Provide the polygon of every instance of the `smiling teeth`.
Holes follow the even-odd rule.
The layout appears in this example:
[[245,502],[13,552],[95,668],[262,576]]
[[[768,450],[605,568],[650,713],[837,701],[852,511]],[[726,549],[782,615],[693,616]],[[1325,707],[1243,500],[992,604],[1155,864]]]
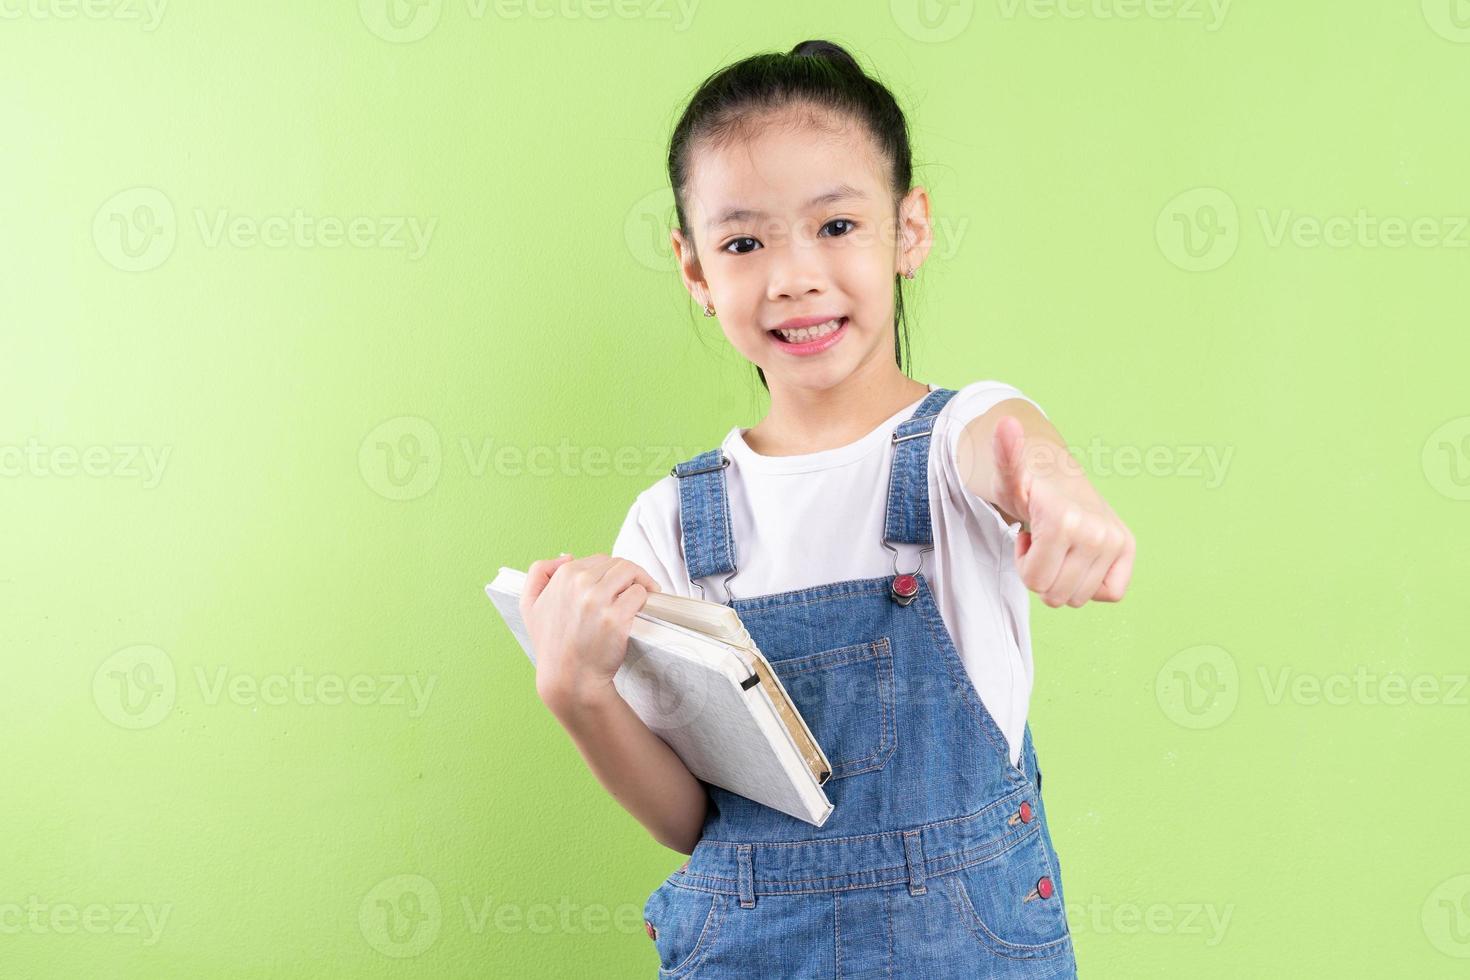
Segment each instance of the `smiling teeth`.
[[796,343],[809,342],[832,333],[840,326],[841,318],[837,318],[813,327],[802,328],[795,330],[776,330],[785,341]]

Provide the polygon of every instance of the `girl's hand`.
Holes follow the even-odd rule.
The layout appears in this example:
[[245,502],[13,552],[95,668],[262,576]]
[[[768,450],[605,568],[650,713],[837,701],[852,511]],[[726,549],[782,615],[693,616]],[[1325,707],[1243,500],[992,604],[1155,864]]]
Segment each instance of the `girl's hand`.
[[1028,447],[1020,420],[1007,416],[995,426],[993,447],[999,485],[994,503],[1005,512],[1018,516],[1025,526],[1016,540],[1016,564],[1023,583],[1049,606],[1082,606],[1088,601],[1120,602],[1130,581],[1135,552],[1135,537],[1091,485],[1078,463],[1063,447],[1034,440]]
[[520,606],[536,655],[537,693],[548,706],[589,703],[599,698],[617,697],[612,678],[624,661],[631,623],[650,593],[662,590],[645,570],[631,561],[598,553],[578,560],[566,554],[553,559],[536,561],[530,566]]

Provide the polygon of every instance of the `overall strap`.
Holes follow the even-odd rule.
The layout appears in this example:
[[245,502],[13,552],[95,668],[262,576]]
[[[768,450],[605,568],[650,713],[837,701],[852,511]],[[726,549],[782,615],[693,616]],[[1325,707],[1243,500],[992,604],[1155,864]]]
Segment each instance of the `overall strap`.
[[[727,599],[734,599],[728,584],[737,570],[725,471],[731,461],[718,446],[672,467],[669,473],[679,479],[680,525],[687,574],[704,595],[698,579],[711,575],[723,575]],[[930,436],[936,415],[957,391],[941,388],[929,393],[909,418],[895,427],[892,438],[893,460],[885,512],[884,542],[932,544],[928,491],[928,463]]]
[[680,520],[685,561],[690,580],[698,586],[698,579],[708,575],[732,573],[736,570],[730,510],[724,471],[731,462],[718,446],[674,466],[669,473],[679,479]]
[[937,388],[924,399],[909,418],[895,427],[892,438],[893,456],[888,495],[885,510],[884,542],[896,542],[925,545],[933,544],[928,492],[928,464],[931,433],[937,416],[948,400],[957,393],[954,389]]

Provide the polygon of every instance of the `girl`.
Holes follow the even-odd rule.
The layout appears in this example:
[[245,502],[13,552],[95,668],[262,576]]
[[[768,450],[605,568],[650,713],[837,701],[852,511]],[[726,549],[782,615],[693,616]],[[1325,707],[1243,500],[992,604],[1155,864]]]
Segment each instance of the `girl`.
[[[719,447],[686,460],[636,498],[610,554],[534,562],[522,608],[539,652],[537,689],[604,786],[659,840],[691,857],[647,898],[643,913],[665,977],[1075,977],[1074,955],[1026,712],[1032,684],[1026,588],[1052,606],[1121,600],[1132,570],[1133,536],[1090,485],[1039,408],[1009,384],[979,380],[956,391],[909,379],[904,369],[903,289],[931,247],[927,193],[913,186],[906,122],[892,95],[836,44],[807,40],[788,53],[753,56],[714,74],[697,90],[674,131],[667,161],[678,223],[670,234],[684,284],[770,391],[771,410],[754,428],[732,428]],[[624,658],[630,623],[651,590],[705,595],[709,587],[738,612],[834,765],[826,788],[835,810],[820,829],[696,779],[619,697],[611,680]]]

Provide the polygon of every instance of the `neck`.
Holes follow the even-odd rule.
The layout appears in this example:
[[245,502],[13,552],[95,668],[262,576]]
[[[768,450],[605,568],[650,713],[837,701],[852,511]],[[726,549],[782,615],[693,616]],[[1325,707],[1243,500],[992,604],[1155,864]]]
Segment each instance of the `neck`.
[[801,387],[771,382],[771,409],[762,421],[744,433],[747,445],[760,455],[779,456],[807,454],[846,445],[869,433],[879,424],[927,393],[927,386],[902,374],[890,360],[886,370],[870,378],[855,374],[828,388]]

